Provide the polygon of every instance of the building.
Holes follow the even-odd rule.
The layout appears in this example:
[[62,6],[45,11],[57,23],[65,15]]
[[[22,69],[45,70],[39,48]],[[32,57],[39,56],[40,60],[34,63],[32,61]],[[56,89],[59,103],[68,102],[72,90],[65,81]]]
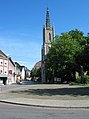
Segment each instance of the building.
[[25,66],[21,66],[21,70],[22,68],[21,72],[21,76],[22,80],[25,80],[26,78],[26,67]]
[[21,67],[19,63],[15,62],[14,61],[15,65],[15,73],[16,83],[20,83],[21,81]]
[[22,70],[21,71],[21,79],[24,80],[25,80],[30,77],[30,71],[27,67],[23,66],[21,66]]
[[19,63],[15,62],[15,73],[16,81],[17,83],[21,81],[26,79],[26,78],[30,77],[30,71],[27,67],[23,66],[22,67]]
[[40,61],[36,63],[34,67],[34,69],[40,69],[41,67],[41,61]]
[[0,83],[1,81],[4,85],[14,83],[16,82],[15,77],[15,64],[14,63],[10,57],[6,55],[0,50]]
[[29,80],[30,78],[31,71],[27,68],[26,69],[26,79]]
[[43,28],[43,39],[42,52],[42,61],[41,72],[42,82],[45,83],[46,81],[46,72],[44,71],[46,71],[45,67],[45,63],[46,59],[45,57],[47,53],[48,53],[51,46],[51,43],[54,42],[54,31],[53,26],[50,25],[50,20],[49,11],[47,7],[46,16],[46,23]]

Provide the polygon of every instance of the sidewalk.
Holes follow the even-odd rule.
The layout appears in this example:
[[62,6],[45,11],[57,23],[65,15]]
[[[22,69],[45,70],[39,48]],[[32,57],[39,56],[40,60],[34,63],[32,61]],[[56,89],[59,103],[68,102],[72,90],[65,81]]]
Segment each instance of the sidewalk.
[[[66,100],[67,99],[62,100],[60,97],[60,99],[56,98],[58,99],[52,98],[54,99],[48,98],[44,99],[44,98],[42,99],[38,98],[36,94],[34,96],[35,98],[29,96],[29,99],[28,97],[24,97],[27,95],[25,93],[24,96],[20,96],[20,94],[16,96],[17,95],[12,95],[8,92],[6,93],[1,93],[0,96],[0,102],[8,103],[12,104],[21,105],[32,106],[43,107],[58,108],[89,108],[89,99],[83,98],[85,99],[77,99],[77,96],[74,100],[70,99]],[[37,88],[38,90],[38,87],[43,88],[45,88],[45,86],[43,87],[44,86],[40,87],[42,86],[38,86],[36,87],[35,88],[35,89]],[[34,89],[34,85],[32,88],[31,86],[31,90]],[[21,88],[20,92],[21,94],[21,90],[22,90]],[[28,89],[27,87],[26,91]]]

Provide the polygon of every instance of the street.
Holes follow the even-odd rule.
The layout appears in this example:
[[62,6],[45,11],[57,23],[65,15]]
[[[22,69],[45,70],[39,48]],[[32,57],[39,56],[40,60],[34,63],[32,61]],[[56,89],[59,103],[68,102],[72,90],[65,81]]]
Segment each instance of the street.
[[22,81],[22,83],[21,84],[17,84],[5,85],[0,85],[0,92],[9,91],[15,89],[21,88],[22,86],[22,88],[25,87],[33,85],[35,85],[35,83],[31,81]]
[[28,106],[30,107],[23,106],[13,105],[8,104],[0,103],[0,119],[88,119],[89,117],[89,109],[75,109],[69,108],[71,109],[63,108],[64,109],[60,108],[49,108],[33,107]]

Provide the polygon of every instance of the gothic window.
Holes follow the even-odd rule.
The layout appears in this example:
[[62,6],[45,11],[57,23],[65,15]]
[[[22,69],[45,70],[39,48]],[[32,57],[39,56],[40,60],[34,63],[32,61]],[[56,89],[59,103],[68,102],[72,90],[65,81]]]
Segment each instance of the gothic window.
[[49,32],[49,40],[51,43],[51,34]]

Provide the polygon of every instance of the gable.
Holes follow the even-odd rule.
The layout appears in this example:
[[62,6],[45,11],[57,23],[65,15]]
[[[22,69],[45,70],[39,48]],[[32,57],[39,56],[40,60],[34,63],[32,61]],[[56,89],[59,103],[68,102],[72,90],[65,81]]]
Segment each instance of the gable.
[[7,57],[0,49],[0,58],[8,59],[7,58]]

